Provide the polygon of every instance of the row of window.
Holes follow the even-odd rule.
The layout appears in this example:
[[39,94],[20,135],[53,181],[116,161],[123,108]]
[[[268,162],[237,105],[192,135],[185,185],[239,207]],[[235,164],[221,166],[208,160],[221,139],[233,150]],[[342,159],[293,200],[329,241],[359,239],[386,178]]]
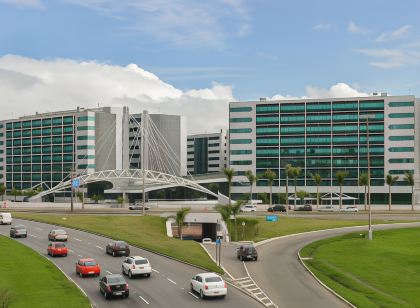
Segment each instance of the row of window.
[[11,148],[7,148],[6,151],[6,155],[25,155],[38,154],[59,153],[68,153],[68,152],[72,153],[73,151],[73,146],[71,145],[66,145],[64,146],[55,146],[33,147],[27,147],[19,148],[21,147]]
[[[306,156],[320,156],[343,155],[347,156],[352,155],[357,156],[358,153],[366,155],[367,151],[367,147],[361,147],[357,148],[348,147],[344,148],[336,147],[315,148],[307,147],[306,150]],[[256,153],[257,156],[283,156],[281,157],[290,156],[305,156],[305,148],[283,148],[279,150],[278,148],[271,149],[269,148],[257,148]],[[373,146],[369,149],[371,154],[384,154],[384,147]],[[237,151],[248,151],[246,150],[234,150]],[[249,149],[250,154],[253,152]],[[247,154],[245,153],[237,153],[240,154]]]
[[72,168],[72,164],[68,164],[64,163],[65,164],[36,164],[32,165],[28,164],[20,165],[19,164],[13,165],[7,165],[6,167],[6,171],[9,172],[26,172],[28,173],[32,172],[36,172],[38,173],[43,171],[46,172],[69,172]]
[[74,122],[74,117],[72,116],[66,116],[64,117],[58,117],[41,119],[22,121],[10,122],[6,123],[6,128],[7,130],[16,129],[26,128],[37,127],[41,127],[54,125],[73,124]]
[[62,136],[37,138],[19,139],[13,140],[8,140],[6,141],[6,145],[7,147],[16,146],[29,146],[33,145],[50,144],[73,143],[73,137],[74,136],[71,135],[67,136]]
[[6,159],[6,163],[8,164],[15,163],[13,164],[24,163],[39,163],[44,162],[42,163],[57,162],[72,162],[73,160],[73,155],[71,154],[66,154],[62,155],[45,155],[21,156],[7,157]]
[[[324,136],[322,137],[284,137],[280,138],[280,145],[300,145],[305,143],[310,145],[325,144],[331,144],[331,140],[333,144],[347,143],[353,143],[357,144],[359,140],[361,144],[367,142],[367,136],[333,136],[331,139],[331,136]],[[256,145],[275,145],[279,144],[279,138],[256,138]],[[372,135],[368,137],[370,143],[384,143],[384,135]]]
[[49,173],[47,174],[33,174],[32,176],[29,174],[13,174],[13,177],[11,174],[7,174],[6,177],[7,181],[52,181],[50,180],[57,181],[61,181],[67,176],[66,174],[58,173]]
[[59,127],[36,129],[31,129],[14,131],[10,131],[6,132],[6,138],[17,138],[26,137],[41,136],[58,135],[72,133],[74,132],[73,126],[65,126],[63,127]]

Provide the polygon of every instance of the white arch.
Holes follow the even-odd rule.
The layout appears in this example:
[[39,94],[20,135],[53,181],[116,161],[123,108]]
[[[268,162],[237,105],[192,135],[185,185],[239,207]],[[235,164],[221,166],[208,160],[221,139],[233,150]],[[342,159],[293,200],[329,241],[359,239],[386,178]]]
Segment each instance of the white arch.
[[[134,180],[138,182],[140,188],[142,184],[144,178],[145,182],[146,191],[150,191],[155,189],[178,186],[185,187],[218,197],[218,195],[195,182],[184,178],[156,171],[144,170],[144,175],[142,169],[126,169],[122,170],[111,170],[101,171],[76,177],[80,181],[80,185],[85,185],[91,183],[103,181],[108,181],[110,182],[118,180]],[[71,187],[71,180],[63,182],[48,190],[42,192],[31,198],[29,200],[37,199],[55,192],[59,192]]]

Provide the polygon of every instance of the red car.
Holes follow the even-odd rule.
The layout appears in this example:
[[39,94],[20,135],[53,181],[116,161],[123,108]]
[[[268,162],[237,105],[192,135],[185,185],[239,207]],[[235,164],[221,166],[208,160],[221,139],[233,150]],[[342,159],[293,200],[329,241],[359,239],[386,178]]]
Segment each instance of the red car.
[[99,276],[100,274],[100,267],[95,260],[96,259],[88,258],[82,258],[84,259],[79,259],[77,263],[76,264],[76,273],[82,277],[90,275]]
[[67,256],[68,252],[68,248],[66,247],[64,243],[60,243],[54,242],[48,245],[47,253],[53,257],[59,255],[63,256]]

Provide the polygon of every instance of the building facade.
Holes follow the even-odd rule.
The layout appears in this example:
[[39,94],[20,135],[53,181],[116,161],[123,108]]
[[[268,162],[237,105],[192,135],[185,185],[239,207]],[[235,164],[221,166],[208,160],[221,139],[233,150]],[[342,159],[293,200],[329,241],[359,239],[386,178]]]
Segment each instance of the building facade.
[[227,167],[227,148],[226,131],[221,129],[219,133],[201,134],[189,135],[187,141],[187,160],[188,172],[195,175],[219,172]]
[[[316,193],[316,186],[312,179],[311,174],[319,173],[322,178],[320,193],[339,192],[339,186],[336,179],[337,171],[346,171],[347,175],[342,192],[358,198],[361,204],[364,199],[364,187],[360,187],[358,183],[359,176],[368,171],[368,139],[370,148],[371,202],[385,204],[388,190],[385,180],[387,174],[398,175],[399,179],[393,188],[393,202],[410,204],[411,200],[411,187],[403,180],[405,172],[412,172],[417,180],[419,173],[419,125],[420,113],[418,105],[420,101],[413,96],[390,96],[380,94],[367,97],[338,98],[328,99],[266,100],[230,103],[229,141],[230,145],[230,167],[236,170],[232,191],[235,197],[239,198],[251,190],[244,174],[249,169],[260,177],[253,190],[256,193],[269,192],[267,180],[263,179],[263,173],[268,169],[274,170],[278,176],[273,185],[273,193],[285,193],[286,179],[285,168],[288,164],[301,167],[302,172],[297,180],[297,190],[304,190],[310,193]],[[289,192],[294,193],[294,181],[290,180]]]
[[128,143],[128,107],[116,108],[105,107],[94,109],[80,109],[40,114],[1,121],[0,126],[0,182],[4,182],[8,191],[14,188],[21,190],[30,189],[40,185],[45,189],[53,187],[64,179],[68,179],[72,169],[77,173],[92,173],[99,170],[120,169],[128,167],[129,152]]

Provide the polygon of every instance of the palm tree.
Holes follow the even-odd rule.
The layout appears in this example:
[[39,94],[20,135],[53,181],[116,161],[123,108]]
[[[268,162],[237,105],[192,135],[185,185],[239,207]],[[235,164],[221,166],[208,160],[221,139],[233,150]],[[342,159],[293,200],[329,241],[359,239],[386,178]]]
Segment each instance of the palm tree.
[[14,197],[14,202],[16,202],[16,196],[20,195],[21,193],[19,190],[14,187],[13,187],[11,191],[11,193]]
[[228,181],[228,188],[229,208],[231,205],[231,188],[233,176],[234,176],[235,172],[233,168],[224,168],[223,171]]
[[285,168],[286,180],[286,209],[288,209],[289,201],[289,194],[288,189],[289,177],[292,177],[291,168],[292,168],[291,164],[286,164]]
[[364,209],[366,212],[367,208],[367,186],[369,182],[369,177],[368,173],[361,173],[359,176],[359,184],[360,186],[364,186],[365,191],[364,192]]
[[390,212],[391,210],[392,197],[391,192],[391,187],[399,178],[399,176],[392,176],[391,174],[387,174],[386,178],[386,182],[389,187],[389,192],[388,190],[389,198],[388,196],[389,201],[388,208]]
[[321,176],[318,172],[314,174],[311,174],[311,176],[314,182],[317,186],[317,191],[316,195],[317,201],[317,210],[319,206],[319,187],[322,181],[322,177]]
[[301,200],[301,204],[303,204],[304,200],[304,198],[308,196],[309,195],[308,192],[307,192],[303,190],[300,190],[296,192],[296,197],[300,199]]
[[412,190],[412,201],[411,203],[412,209],[414,212],[414,181],[414,177],[412,172],[406,172],[405,175],[404,180],[411,186]]
[[296,197],[297,187],[297,179],[299,176],[301,172],[301,168],[299,167],[291,167],[290,170],[292,175],[294,179],[294,189],[295,193],[294,204],[294,210],[296,207],[296,201],[297,195]]
[[2,182],[0,185],[0,194],[2,198],[2,202],[3,201],[3,197],[6,191],[6,188]]
[[182,241],[183,239],[182,231],[185,220],[186,217],[190,210],[190,208],[182,208],[181,210],[177,211],[175,217],[173,216],[167,217],[170,218],[175,218],[175,219],[178,229],[178,231],[179,237]]
[[340,192],[339,205],[340,211],[342,208],[342,187],[344,183],[345,179],[348,175],[348,172],[346,171],[338,171],[336,174],[336,178],[338,183],[340,187]]
[[228,232],[230,232],[231,228],[231,222],[230,217],[232,213],[232,207],[229,205],[217,205],[215,208],[217,212],[219,212],[222,217],[223,221],[225,221],[225,223],[228,223]]
[[267,169],[264,174],[264,178],[266,178],[270,187],[270,208],[272,204],[272,186],[274,181],[277,177],[277,174],[273,171],[269,169]]
[[[246,202],[242,200],[240,200],[236,202],[231,206],[231,213],[234,217],[235,233],[235,240],[237,240],[237,215],[239,214],[241,206]],[[230,216],[229,219],[230,221]]]
[[250,184],[250,201],[251,205],[252,203],[253,197],[252,199],[253,191],[253,185],[256,181],[257,177],[255,176],[251,170],[249,170],[245,172],[245,174]]

